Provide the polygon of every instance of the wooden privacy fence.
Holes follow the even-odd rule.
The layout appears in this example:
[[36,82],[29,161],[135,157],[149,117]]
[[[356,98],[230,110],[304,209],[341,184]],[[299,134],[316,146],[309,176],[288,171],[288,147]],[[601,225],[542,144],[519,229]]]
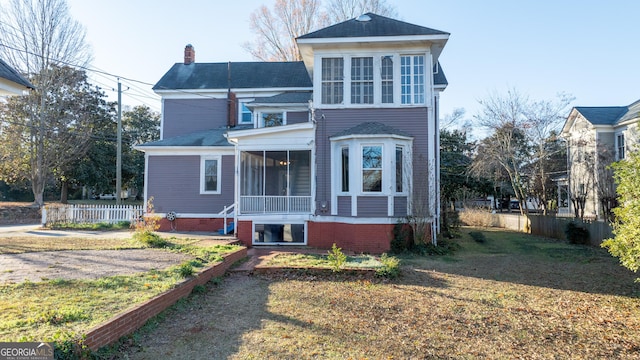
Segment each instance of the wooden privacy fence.
[[42,208],[42,224],[47,225],[65,223],[116,223],[126,221],[131,221],[143,215],[144,208],[143,205],[75,205],[48,205]]
[[534,215],[529,216],[531,231],[532,234],[565,240],[567,239],[565,232],[568,223],[573,222],[579,227],[589,230],[590,244],[598,247],[604,239],[613,238],[612,229],[608,222],[593,220],[583,220],[572,218],[550,216]]

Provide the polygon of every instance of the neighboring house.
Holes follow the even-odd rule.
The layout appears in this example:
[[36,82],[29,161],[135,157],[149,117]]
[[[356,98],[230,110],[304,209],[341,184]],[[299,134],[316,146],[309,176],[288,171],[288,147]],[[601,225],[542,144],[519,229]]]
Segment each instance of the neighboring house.
[[156,213],[176,215],[175,221],[162,220],[162,230],[173,228],[185,231],[216,231],[223,227],[222,209],[234,205],[235,234],[246,245],[289,244],[329,249],[333,243],[344,249],[359,252],[381,253],[389,250],[394,225],[411,214],[425,218],[432,224],[430,232],[435,233],[439,211],[439,173],[438,100],[447,83],[438,58],[449,37],[448,33],[369,13],[300,37],[297,41],[303,62],[254,62],[196,63],[194,47],[186,45],[183,63],[176,63],[152,89],[162,97],[161,140],[139,146],[146,156],[145,199],[152,198]]
[[585,217],[605,218],[607,210],[615,205],[615,185],[609,165],[613,162],[624,159],[627,152],[634,149],[639,142],[638,124],[640,120],[640,100],[628,106],[576,107],[572,109],[562,130],[562,136],[567,140],[568,152],[568,167],[569,171],[567,185],[570,201],[570,212],[575,213],[576,209],[583,208]]
[[32,84],[23,77],[14,69],[1,59],[0,60],[0,96],[15,95],[22,95],[24,91],[35,88]]

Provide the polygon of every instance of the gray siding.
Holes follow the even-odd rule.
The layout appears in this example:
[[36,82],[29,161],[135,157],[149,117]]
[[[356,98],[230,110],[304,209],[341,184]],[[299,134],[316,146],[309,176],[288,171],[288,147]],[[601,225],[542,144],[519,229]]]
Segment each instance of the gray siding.
[[402,196],[400,197],[394,197],[394,216],[397,217],[402,217],[407,216],[407,202],[408,200],[406,196]]
[[352,207],[352,203],[351,196],[339,196],[337,199],[338,216],[351,216]]
[[165,99],[163,109],[163,137],[164,139],[187,134],[203,130],[213,129],[226,126],[228,121],[227,99]]
[[357,211],[358,217],[388,217],[388,206],[387,201],[388,197],[384,196],[369,196],[361,196],[357,198]]
[[[366,109],[320,109],[316,110],[317,128],[316,135],[317,187],[316,200],[320,202],[325,201],[329,202],[331,193],[330,184],[330,171],[331,167],[330,150],[330,137],[339,132],[353,127],[364,122],[379,122],[409,134],[414,137],[413,148],[413,168],[414,187],[421,187],[428,190],[427,177],[427,159],[429,139],[434,134],[427,134],[427,107],[414,108]],[[427,190],[418,192],[428,197]],[[358,210],[358,216],[367,216],[362,213]],[[429,122],[435,121],[429,118]],[[385,209],[384,217],[387,214]]]
[[191,156],[149,156],[148,173],[149,181],[147,185],[148,197],[154,196],[153,203],[156,211],[160,213],[172,211],[179,213],[201,213],[216,214],[221,211],[224,207],[232,204],[234,200],[234,156],[222,156],[221,179],[221,194],[215,194],[200,195],[200,156],[196,155]]
[[286,117],[287,115],[287,124],[293,124],[304,123],[309,122],[309,114],[306,110],[305,112],[287,112]]

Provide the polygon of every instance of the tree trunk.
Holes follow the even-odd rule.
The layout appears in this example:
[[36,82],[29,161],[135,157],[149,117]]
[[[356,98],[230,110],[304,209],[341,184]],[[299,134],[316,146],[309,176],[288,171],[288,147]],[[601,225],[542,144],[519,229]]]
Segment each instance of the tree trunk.
[[68,183],[67,181],[63,181],[61,185],[61,187],[60,202],[63,204],[68,204]]

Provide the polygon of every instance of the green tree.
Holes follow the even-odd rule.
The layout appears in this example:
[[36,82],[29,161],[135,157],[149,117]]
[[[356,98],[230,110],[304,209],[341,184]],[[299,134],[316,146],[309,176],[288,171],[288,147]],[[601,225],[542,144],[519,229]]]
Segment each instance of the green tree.
[[617,186],[617,190],[619,206],[613,209],[615,217],[613,224],[613,228],[614,238],[605,240],[602,244],[612,255],[618,257],[623,266],[635,272],[640,268],[640,154],[637,150],[629,153],[626,159],[613,164],[614,176]]
[[[42,182],[42,191],[46,183],[52,183],[54,179],[68,185],[69,176],[77,160],[86,154],[90,146],[95,127],[104,117],[108,117],[108,110],[102,94],[98,89],[89,84],[85,73],[67,66],[59,67],[51,64],[44,76],[57,84],[56,88],[49,88],[44,94],[40,88],[31,91],[28,96],[12,97],[3,105],[4,111],[0,112],[1,129],[0,134],[0,156],[3,160],[0,166],[0,178],[9,183],[28,181],[32,183],[35,200],[39,203],[37,188],[33,186],[34,181]],[[38,99],[44,99],[42,108]],[[34,111],[35,104],[41,110]],[[44,174],[39,173],[45,169]]]
[[[21,134],[28,137],[19,142],[27,148],[19,147],[18,151],[28,163],[19,160],[21,167],[16,169],[22,177],[27,170],[34,197],[34,202],[41,207],[45,201],[43,197],[45,186],[51,179],[51,174],[57,162],[52,156],[61,154],[51,150],[57,145],[52,140],[51,135],[57,142],[61,137],[56,136],[58,124],[66,120],[55,117],[65,113],[56,104],[50,102],[50,93],[55,92],[67,81],[59,76],[60,64],[86,65],[91,59],[90,48],[85,41],[85,30],[78,22],[72,19],[65,0],[11,0],[0,10],[0,43],[12,46],[0,46],[0,55],[15,68],[27,76],[37,90],[27,97],[29,104],[22,107],[19,121],[23,122],[23,129],[29,129]],[[76,135],[82,137],[82,130],[77,128]]]
[[160,114],[153,111],[147,106],[136,106],[130,111],[123,112],[123,147],[123,184],[130,189],[136,189],[139,196],[144,185],[144,175],[145,161],[144,154],[133,147],[141,144],[153,141],[159,140],[160,136]]

